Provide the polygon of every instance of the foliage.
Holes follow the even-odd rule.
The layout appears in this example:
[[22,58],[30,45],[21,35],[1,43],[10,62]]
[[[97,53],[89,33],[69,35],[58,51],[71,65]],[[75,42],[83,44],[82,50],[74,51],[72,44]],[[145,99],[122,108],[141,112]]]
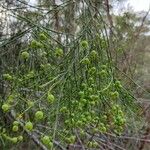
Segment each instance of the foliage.
[[[24,11],[22,10],[12,11],[12,15],[15,16],[20,26],[19,30],[7,39],[2,42],[0,46],[2,49],[1,53],[2,75],[0,79],[3,83],[0,107],[1,120],[0,121],[0,145],[2,145],[2,149],[9,149],[13,145],[15,148],[23,142],[30,143],[31,139],[42,149],[64,149],[71,146],[77,145],[82,149],[86,148],[103,149],[110,149],[108,139],[115,149],[121,144],[125,147],[126,141],[118,139],[124,136],[137,135],[142,126],[141,109],[137,102],[129,87],[123,79],[117,69],[123,67],[121,62],[124,53],[129,54],[127,49],[135,37],[131,34],[138,31],[138,27],[133,26],[136,19],[134,14],[126,13],[122,16],[115,16],[115,29],[106,25],[109,20],[109,12],[105,12],[105,3],[96,1],[86,1],[82,2],[66,1],[58,6],[54,0],[53,3],[45,1],[40,1],[41,6],[34,7],[22,1],[20,6],[29,6],[37,10],[31,11]],[[134,119],[136,125],[132,125]],[[110,34],[113,29],[114,35]],[[127,22],[131,19],[131,22]]]

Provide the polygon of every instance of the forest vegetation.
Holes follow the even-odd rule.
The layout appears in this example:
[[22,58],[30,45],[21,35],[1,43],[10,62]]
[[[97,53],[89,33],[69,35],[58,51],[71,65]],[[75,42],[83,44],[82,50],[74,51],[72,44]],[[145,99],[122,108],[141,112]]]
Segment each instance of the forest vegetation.
[[149,104],[150,92],[150,18],[149,11],[135,12],[130,6],[128,9],[124,7],[126,0],[37,0],[33,3],[27,0],[1,0],[0,3],[0,149],[3,150],[99,150],[150,150],[150,108]]

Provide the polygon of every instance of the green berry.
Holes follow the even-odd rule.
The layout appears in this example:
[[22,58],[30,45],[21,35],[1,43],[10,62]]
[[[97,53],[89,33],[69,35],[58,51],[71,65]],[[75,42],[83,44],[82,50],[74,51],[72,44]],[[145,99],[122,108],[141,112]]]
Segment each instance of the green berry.
[[115,84],[116,87],[118,88],[122,88],[121,82],[120,81],[116,81]]
[[34,102],[30,101],[27,102],[28,106],[29,107],[33,107],[34,106]]
[[80,91],[79,94],[80,97],[84,97],[84,91]]
[[95,140],[93,143],[93,148],[97,148],[99,145]]
[[78,120],[76,123],[77,126],[80,127],[84,124],[83,123],[81,120]]
[[81,128],[80,133],[81,137],[84,137],[86,135],[84,130],[82,129]]
[[62,57],[63,55],[63,50],[59,48],[56,48],[55,53],[56,56],[58,57]]
[[43,144],[48,145],[50,145],[48,144],[52,141],[51,140],[49,136],[43,136],[41,139],[43,143]]
[[23,141],[23,136],[18,136],[17,139],[18,137],[18,141]]
[[94,101],[92,101],[91,100],[90,105],[95,106],[96,104],[96,102]]
[[94,74],[96,73],[96,69],[97,68],[93,67],[89,69],[89,74],[93,75]]
[[91,59],[96,59],[98,57],[98,53],[94,50],[92,51],[91,51],[90,55]]
[[81,103],[86,104],[87,102],[87,100],[83,98],[81,98],[80,101]]
[[32,40],[31,43],[31,48],[35,48],[34,49],[38,48],[42,48],[43,47],[43,43],[42,45],[41,43],[36,41],[37,40]]
[[104,124],[102,122],[101,124],[100,122],[99,127],[100,132],[105,133],[107,130]]
[[11,75],[9,74],[3,74],[3,77],[4,79],[9,81],[13,79]]
[[66,137],[66,142],[70,144],[73,144],[75,141],[76,137],[75,136],[71,136],[67,138]]
[[60,112],[64,113],[68,112],[67,107],[63,106],[60,110]]
[[99,129],[95,127],[94,129],[93,127],[93,132],[94,134],[99,132]]
[[12,129],[12,131],[17,132],[19,128],[18,127],[17,125],[14,125]]
[[49,142],[48,147],[51,148],[53,147],[53,143],[51,142]]
[[115,92],[110,92],[110,97],[114,100],[118,98],[119,98],[119,94],[116,90]]
[[90,64],[90,60],[87,58],[83,58],[81,61],[82,64],[86,65]]
[[19,122],[18,121],[14,121],[13,124],[13,126],[18,126],[19,124]]
[[31,48],[36,48],[37,44],[37,41],[33,40],[31,42]]
[[43,44],[39,42],[38,41],[36,47],[39,48],[43,48]]
[[86,40],[82,40],[84,41],[81,41],[80,45],[84,48],[88,48],[88,42]]
[[29,57],[29,53],[26,51],[25,51],[21,53],[21,58],[25,60],[27,60]]
[[90,84],[94,83],[94,80],[91,76],[89,79]]
[[87,84],[86,83],[82,83],[81,86],[84,90],[85,89],[87,88]]
[[71,143],[74,143],[76,139],[76,136],[72,136],[74,135],[70,136],[70,139]]
[[88,146],[91,148],[93,148],[93,142],[91,140],[89,143],[88,141]]
[[103,70],[99,72],[100,77],[106,77],[107,76],[107,72],[104,70]]
[[32,131],[33,130],[33,126],[32,121],[31,123],[30,121],[25,124],[25,129],[29,131]]
[[53,95],[50,93],[48,93],[47,100],[49,103],[53,103],[55,99],[54,95]]
[[88,92],[91,93],[92,93],[93,89],[92,88],[88,88]]
[[104,70],[106,70],[107,69],[107,65],[103,65],[100,67]]
[[35,74],[34,71],[30,71],[26,76],[28,80],[29,79],[33,78]]
[[92,101],[97,101],[99,98],[99,96],[97,95],[91,95],[90,98]]
[[39,36],[40,40],[44,40],[43,41],[47,40],[47,38],[45,34],[44,33],[40,33]]
[[35,114],[35,118],[36,120],[40,120],[43,119],[44,115],[42,111],[37,111]]
[[5,113],[6,112],[10,109],[10,105],[8,104],[4,104],[2,105],[2,109]]
[[8,100],[9,104],[10,103],[14,102],[15,96],[13,95],[9,95]]

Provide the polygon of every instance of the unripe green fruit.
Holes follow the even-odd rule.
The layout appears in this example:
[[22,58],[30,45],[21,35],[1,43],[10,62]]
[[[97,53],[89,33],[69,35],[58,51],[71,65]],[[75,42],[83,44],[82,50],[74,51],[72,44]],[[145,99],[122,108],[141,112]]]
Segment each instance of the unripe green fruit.
[[37,111],[35,114],[35,118],[36,120],[40,120],[43,119],[44,115],[42,111]]
[[90,84],[94,83],[94,80],[91,76],[89,79]]
[[104,71],[105,69],[106,71],[107,67],[106,65],[102,65],[101,67]]
[[38,41],[36,47],[39,48],[43,48],[43,44],[39,42]]
[[92,75],[96,73],[96,69],[97,68],[94,67],[90,68],[88,72],[90,72],[88,73]]
[[82,83],[81,85],[83,89],[86,89],[87,88],[87,84],[86,83]]
[[19,128],[18,127],[17,125],[14,125],[12,129],[12,131],[17,132]]
[[91,93],[92,93],[93,89],[92,88],[88,88],[88,92]]
[[38,48],[42,48],[43,46],[43,44],[35,40],[34,39],[31,43],[31,48],[35,48],[33,49]]
[[13,137],[12,139],[11,137],[11,141],[14,143],[17,143],[18,141],[17,137]]
[[2,133],[6,133],[6,128],[2,128]]
[[99,72],[99,75],[102,77],[106,77],[107,76],[107,72],[104,70],[103,70]]
[[80,97],[84,97],[84,91],[80,91],[79,94]]
[[76,138],[77,137],[72,135],[70,138],[71,143],[74,143],[76,139]]
[[91,140],[89,143],[88,141],[88,146],[91,148],[93,148],[93,142]]
[[99,129],[95,127],[96,128],[92,128],[94,129],[92,130],[94,134],[99,132]]
[[96,102],[94,101],[92,101],[91,100],[90,105],[95,106],[96,104]]
[[87,121],[89,121],[89,123],[92,119],[92,117],[90,115],[86,117]]
[[37,48],[37,41],[36,40],[32,40],[31,43],[31,48]]
[[50,93],[48,93],[47,100],[49,103],[53,103],[55,99],[54,95],[53,95]]
[[14,102],[15,96],[13,95],[9,95],[8,100],[7,99],[8,103],[10,103]]
[[82,64],[86,65],[90,64],[90,60],[87,58],[83,58],[81,61]]
[[34,71],[30,71],[26,76],[28,80],[29,79],[33,78],[35,74]]
[[79,128],[80,127],[83,125],[83,122],[79,120],[76,122],[76,124]]
[[23,141],[23,136],[18,136],[17,139],[18,137],[18,141]]
[[104,124],[105,123],[101,123],[100,122],[99,127],[100,132],[105,133],[107,130]]
[[107,115],[103,115],[102,119],[103,118],[105,121],[107,119]]
[[91,51],[90,55],[91,59],[96,59],[98,57],[98,53],[94,50],[92,51]]
[[90,98],[91,100],[96,101],[100,98],[99,97],[98,95],[91,95]]
[[93,148],[97,148],[99,145],[95,140],[93,143]]
[[25,60],[27,60],[29,57],[29,53],[26,51],[25,51],[21,53],[21,58]]
[[6,112],[10,109],[10,105],[8,104],[4,104],[2,105],[2,109],[5,113]]
[[33,40],[31,42],[31,46],[32,48],[36,48],[37,44],[37,41]]
[[53,147],[53,143],[51,142],[49,142],[48,147],[51,148]]
[[63,106],[60,110],[60,112],[66,113],[67,111],[68,113],[67,107]]
[[81,103],[86,104],[87,102],[87,100],[83,98],[81,98],[80,101]]
[[32,121],[31,123],[30,121],[25,124],[25,129],[29,131],[32,131],[33,127]]
[[43,143],[43,144],[48,145],[49,145],[49,144],[51,141],[49,136],[43,136],[41,139]]
[[69,126],[70,125],[70,121],[69,120],[65,120],[65,123],[64,121],[65,125]]
[[13,126],[18,126],[19,124],[19,122],[18,121],[14,121],[13,124]]
[[105,133],[106,133],[107,130],[106,127],[101,127],[100,130],[100,132]]
[[82,40],[84,41],[81,41],[80,45],[84,48],[88,48],[88,42],[86,40]]
[[34,102],[30,101],[27,102],[27,103],[29,107],[33,107],[34,106]]
[[84,130],[82,129],[81,128],[80,133],[81,137],[84,137],[86,134]]
[[40,33],[39,36],[40,40],[44,40],[42,41],[47,40],[47,38],[45,34],[44,33]]
[[63,55],[63,50],[59,48],[56,48],[55,53],[56,56],[58,57],[62,57]]
[[4,79],[9,81],[13,79],[11,75],[9,74],[3,74],[3,77]]
[[114,100],[118,98],[119,98],[119,94],[116,90],[115,92],[110,92],[110,97]]
[[120,81],[116,81],[115,84],[116,87],[118,88],[122,88],[121,82]]
[[70,144],[73,144],[75,141],[76,137],[75,136],[71,136],[67,138],[66,137],[66,142]]

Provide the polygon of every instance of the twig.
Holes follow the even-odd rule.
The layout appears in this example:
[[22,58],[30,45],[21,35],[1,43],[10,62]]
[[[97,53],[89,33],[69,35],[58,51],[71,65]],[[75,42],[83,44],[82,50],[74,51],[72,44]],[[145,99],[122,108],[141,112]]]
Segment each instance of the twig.
[[[39,146],[41,149],[42,150],[48,150],[39,140],[33,133],[28,131],[25,129],[24,128],[24,126],[22,122],[18,119],[17,121],[19,122],[21,127],[23,128],[29,137],[33,140],[35,144]],[[14,119],[16,119],[16,114],[14,110],[12,110],[11,113],[11,117]]]

